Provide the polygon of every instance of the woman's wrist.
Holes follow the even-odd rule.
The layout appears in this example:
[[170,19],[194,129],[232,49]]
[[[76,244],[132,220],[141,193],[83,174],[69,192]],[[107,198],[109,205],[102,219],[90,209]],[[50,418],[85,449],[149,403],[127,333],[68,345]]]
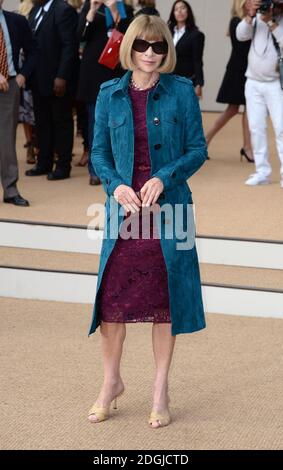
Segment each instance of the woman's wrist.
[[99,6],[97,5],[95,5],[91,4],[87,15],[86,18],[86,19],[88,22],[92,22],[94,19],[94,18]]
[[271,32],[272,32],[277,28],[278,24],[274,19],[272,19],[267,22],[267,26],[268,26]]
[[89,10],[89,11],[86,17],[86,21],[90,23],[93,22],[96,11],[97,10],[93,11],[95,10]]
[[256,15],[252,16],[249,14],[245,16],[245,20],[248,24],[252,24],[253,20]]

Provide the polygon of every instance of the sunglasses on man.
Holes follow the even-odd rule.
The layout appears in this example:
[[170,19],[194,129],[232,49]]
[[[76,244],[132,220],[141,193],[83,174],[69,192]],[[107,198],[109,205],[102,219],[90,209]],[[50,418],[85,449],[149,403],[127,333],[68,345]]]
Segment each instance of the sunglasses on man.
[[142,53],[146,51],[150,47],[152,47],[153,52],[156,54],[160,55],[167,54],[168,50],[168,45],[167,41],[164,40],[151,43],[145,40],[141,39],[135,39],[132,48],[136,51]]

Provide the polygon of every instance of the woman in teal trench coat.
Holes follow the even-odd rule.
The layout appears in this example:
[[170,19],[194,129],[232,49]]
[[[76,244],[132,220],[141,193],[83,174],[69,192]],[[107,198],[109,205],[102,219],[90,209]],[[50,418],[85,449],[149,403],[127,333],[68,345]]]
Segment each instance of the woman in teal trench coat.
[[[148,93],[146,109],[146,120],[151,168],[151,176],[141,193],[145,206],[157,203],[161,211],[155,216],[167,273],[171,324],[153,325],[153,346],[156,363],[156,375],[154,384],[153,407],[149,421],[153,428],[169,424],[171,419],[168,409],[168,386],[167,377],[177,334],[196,332],[206,327],[202,296],[198,258],[195,243],[195,233],[192,194],[186,180],[195,173],[207,159],[207,149],[204,137],[199,103],[190,80],[171,74],[176,61],[175,50],[170,32],[161,18],[141,15],[132,22],[121,45],[120,55],[122,66],[129,70],[122,78],[109,81],[101,85],[96,107],[94,135],[91,160],[106,192],[104,237],[102,245],[95,301],[89,335],[95,332],[99,324],[103,343],[105,374],[103,386],[98,399],[89,412],[89,421],[96,422],[109,418],[110,403],[125,390],[120,374],[120,362],[123,342],[125,338],[125,324],[102,322],[99,316],[97,300],[104,271],[117,239],[126,212],[143,209],[137,205],[138,198],[132,188],[134,157],[134,131],[133,112],[128,92],[129,82],[147,84],[158,82],[157,86]],[[167,43],[167,48],[159,50],[160,42]],[[139,43],[133,43],[137,38],[144,40]]]

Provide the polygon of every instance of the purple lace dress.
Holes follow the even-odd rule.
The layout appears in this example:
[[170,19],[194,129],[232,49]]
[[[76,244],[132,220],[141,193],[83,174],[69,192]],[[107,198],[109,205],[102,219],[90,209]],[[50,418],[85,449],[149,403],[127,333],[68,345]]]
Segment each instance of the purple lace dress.
[[[109,258],[103,274],[99,298],[98,313],[102,321],[111,322],[140,322],[171,323],[168,287],[167,272],[159,238],[153,237],[155,223],[152,214],[150,220],[150,239],[134,238],[124,239],[120,237],[121,229],[113,250]],[[140,91],[135,90],[129,87],[129,92],[132,102],[134,116],[135,138],[135,156],[132,188],[138,192],[150,177],[150,160],[146,122],[146,106],[149,89]],[[142,208],[137,216],[141,227]],[[131,214],[125,215],[124,220]]]

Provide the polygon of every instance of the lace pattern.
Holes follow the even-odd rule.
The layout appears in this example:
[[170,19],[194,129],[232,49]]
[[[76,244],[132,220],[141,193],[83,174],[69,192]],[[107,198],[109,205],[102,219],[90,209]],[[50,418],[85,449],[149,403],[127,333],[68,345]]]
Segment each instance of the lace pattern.
[[[153,236],[155,232],[154,219],[151,215],[150,220],[150,238],[146,239],[138,238],[123,239],[120,234],[105,268],[101,284],[98,311],[102,320],[108,322],[140,322],[171,323],[170,315],[167,271],[159,239]],[[138,192],[150,176],[150,161],[146,120],[146,104],[149,90],[138,91],[129,87],[129,92],[133,106],[135,133],[135,156],[132,188]],[[141,236],[142,209],[138,215],[139,220],[140,236]]]

